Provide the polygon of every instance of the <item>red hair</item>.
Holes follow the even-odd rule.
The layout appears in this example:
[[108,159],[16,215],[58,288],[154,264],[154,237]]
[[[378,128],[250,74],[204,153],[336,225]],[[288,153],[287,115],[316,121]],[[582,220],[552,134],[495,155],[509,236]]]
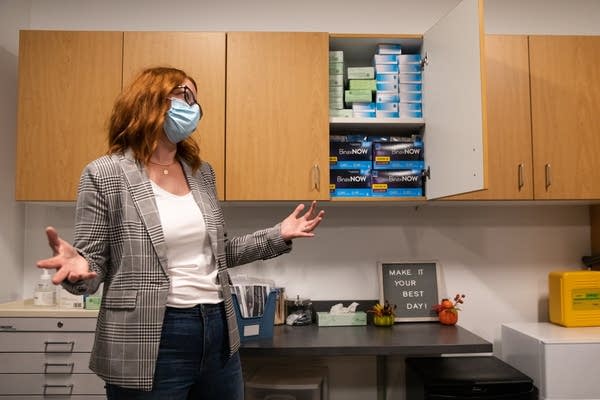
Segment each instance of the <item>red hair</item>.
[[[135,159],[141,163],[147,163],[156,149],[159,140],[164,133],[163,128],[165,116],[170,106],[169,96],[175,87],[184,83],[187,78],[196,86],[196,82],[183,71],[178,69],[165,67],[148,68],[141,72],[133,81],[116,99],[109,122],[108,135],[108,154],[123,153],[128,149],[132,151]],[[201,160],[199,154],[199,146],[191,136],[177,144],[177,156],[188,164],[194,172],[201,166]]]

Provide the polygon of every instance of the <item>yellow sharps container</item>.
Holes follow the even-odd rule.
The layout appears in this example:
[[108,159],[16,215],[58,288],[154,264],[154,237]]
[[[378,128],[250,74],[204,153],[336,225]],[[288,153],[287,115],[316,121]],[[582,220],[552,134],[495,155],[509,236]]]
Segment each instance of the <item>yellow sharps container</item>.
[[549,273],[549,316],[551,322],[557,324],[568,327],[600,326],[600,271],[558,271]]

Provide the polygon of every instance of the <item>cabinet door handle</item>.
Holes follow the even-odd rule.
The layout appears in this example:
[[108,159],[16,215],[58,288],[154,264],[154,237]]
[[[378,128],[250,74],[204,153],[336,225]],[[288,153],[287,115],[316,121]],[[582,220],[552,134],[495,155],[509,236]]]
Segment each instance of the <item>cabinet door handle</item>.
[[315,164],[313,167],[313,188],[318,191],[320,191],[320,169],[318,164]]
[[[74,363],[44,363],[44,374],[72,374],[74,369]],[[48,370],[53,368],[57,368],[57,370],[53,371]],[[63,367],[67,368],[66,369],[66,370],[59,369]]]
[[551,165],[549,164],[545,164],[545,188],[547,192],[552,183],[551,176]]
[[524,185],[524,166],[521,162],[518,166],[518,189],[520,192]]
[[[73,384],[67,385],[56,385],[44,384],[43,387],[43,396],[63,396],[68,395],[66,396],[71,396],[73,391]],[[65,392],[58,390],[61,389],[69,389],[64,391]]]
[[[65,352],[72,353],[74,348],[74,341],[44,341],[45,345],[44,352]],[[65,348],[54,349],[53,351],[50,347],[53,346],[67,346],[65,350]]]

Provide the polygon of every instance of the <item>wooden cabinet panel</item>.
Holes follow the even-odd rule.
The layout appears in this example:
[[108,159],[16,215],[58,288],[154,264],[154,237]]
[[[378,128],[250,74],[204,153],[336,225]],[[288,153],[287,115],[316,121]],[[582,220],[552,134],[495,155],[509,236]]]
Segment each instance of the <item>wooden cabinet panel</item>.
[[329,198],[328,137],[328,35],[324,33],[299,33],[233,32],[227,34],[227,71],[226,200],[301,200]]
[[21,31],[19,57],[19,92],[16,181],[16,200],[71,201],[75,198],[81,172],[85,165],[106,152],[106,124],[114,101],[121,89],[122,45],[122,32]]
[[535,176],[534,191],[536,199],[600,199],[600,133],[600,36],[530,36],[529,41],[534,172]]
[[125,32],[124,37],[123,64],[123,81],[126,86],[136,74],[149,67],[168,66],[182,69],[197,82],[198,102],[202,105],[203,116],[193,137],[198,141],[201,151],[201,157],[209,162],[214,168],[217,178],[217,188],[220,199],[224,200],[225,158],[225,58],[226,33],[221,32],[207,33],[199,32]]
[[526,36],[487,35],[485,39],[485,59],[487,94],[488,165],[488,189],[448,198],[452,200],[527,200],[533,199],[532,149],[530,107],[528,41]]

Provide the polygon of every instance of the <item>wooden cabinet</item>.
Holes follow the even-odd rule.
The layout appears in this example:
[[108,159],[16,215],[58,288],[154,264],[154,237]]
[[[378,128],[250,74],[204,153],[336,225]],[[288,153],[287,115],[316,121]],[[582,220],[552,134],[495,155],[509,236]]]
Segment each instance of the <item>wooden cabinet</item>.
[[485,71],[488,141],[488,189],[447,198],[453,200],[533,200],[533,180],[529,77],[528,36],[486,35],[485,40]]
[[227,34],[226,145],[226,200],[320,200],[329,199],[328,138],[328,33],[305,33],[233,32]]
[[86,164],[106,152],[106,123],[115,98],[121,90],[122,32],[71,32],[49,31],[21,31],[19,55],[19,86],[16,183],[16,200],[43,201],[71,201],[75,199],[80,173]]
[[88,368],[90,353],[92,348],[95,328],[96,318],[25,317],[0,317],[0,399],[42,399],[50,397],[62,397],[78,400],[105,400],[104,381],[98,377]]
[[487,190],[450,198],[465,200],[543,200],[548,199],[563,200],[600,199],[600,136],[597,131],[600,124],[599,108],[600,100],[600,36],[486,36],[486,60],[488,104],[489,186]]
[[600,36],[529,36],[530,73],[531,77],[531,105],[534,171],[535,175],[534,191],[536,199],[600,199],[600,111]]
[[125,32],[123,43],[123,82],[125,86],[143,69],[156,66],[168,66],[181,69],[194,79],[197,85],[198,101],[202,105],[203,116],[196,131],[193,135],[200,147],[201,157],[213,166],[217,179],[217,190],[221,201],[225,198],[225,95],[225,56],[226,34],[222,32],[205,33],[201,32]]

